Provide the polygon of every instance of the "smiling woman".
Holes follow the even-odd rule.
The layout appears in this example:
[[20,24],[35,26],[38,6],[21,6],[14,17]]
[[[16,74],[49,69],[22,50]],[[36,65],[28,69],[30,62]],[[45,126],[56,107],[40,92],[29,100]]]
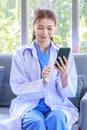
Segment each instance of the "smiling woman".
[[[55,130],[71,130],[72,125],[77,121],[78,117],[78,110],[72,103],[72,102],[67,98],[71,96],[71,97],[75,96],[77,88],[77,76],[74,59],[71,51],[69,57],[69,58],[64,57],[64,63],[60,57],[61,66],[56,59],[56,58],[60,48],[60,46],[55,44],[53,40],[53,35],[55,31],[56,23],[56,17],[53,11],[52,11],[48,9],[42,9],[37,9],[33,16],[33,24],[32,22],[33,29],[33,34],[32,41],[31,43],[20,48],[16,50],[13,54],[12,59],[12,63],[10,77],[10,83],[12,92],[18,96],[14,99],[13,99],[10,107],[11,112],[10,110],[11,118],[8,120],[0,122],[3,127],[8,127],[12,130],[14,129],[17,130],[34,130],[32,129],[41,130]],[[54,64],[56,60],[57,64],[57,68]]]

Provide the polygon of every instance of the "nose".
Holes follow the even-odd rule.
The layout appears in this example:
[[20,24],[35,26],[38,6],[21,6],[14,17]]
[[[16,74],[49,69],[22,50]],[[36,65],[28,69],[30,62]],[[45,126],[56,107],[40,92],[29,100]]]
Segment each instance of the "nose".
[[48,30],[46,29],[44,29],[43,32],[44,35],[47,35],[48,34]]

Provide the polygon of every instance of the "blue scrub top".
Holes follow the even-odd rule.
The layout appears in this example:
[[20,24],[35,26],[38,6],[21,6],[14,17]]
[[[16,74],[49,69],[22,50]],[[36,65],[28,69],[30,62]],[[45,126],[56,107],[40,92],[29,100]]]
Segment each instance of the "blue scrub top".
[[[46,52],[47,53],[43,53],[40,49],[39,47],[35,42],[34,45],[36,49],[39,62],[40,63],[41,71],[41,73],[45,65],[46,66],[47,66],[49,62],[50,52],[50,45],[48,48]],[[44,98],[41,98],[38,105],[33,109],[36,109],[40,111],[44,114],[46,114],[50,111],[51,111],[50,107],[47,106],[44,101]],[[42,75],[41,76],[42,78]]]

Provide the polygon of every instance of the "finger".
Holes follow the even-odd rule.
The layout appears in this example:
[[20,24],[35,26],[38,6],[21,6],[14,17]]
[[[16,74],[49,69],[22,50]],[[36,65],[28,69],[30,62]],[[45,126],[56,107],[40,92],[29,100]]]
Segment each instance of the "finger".
[[49,70],[45,70],[43,72],[42,70],[42,75],[43,77],[46,76],[44,77],[49,76],[51,75],[51,71]]
[[56,60],[55,65],[56,68],[59,68],[60,67],[60,63]]
[[62,69],[62,68],[64,64],[61,58],[60,60],[60,64],[57,60],[56,62],[56,66],[57,64],[58,69]]
[[64,62],[63,58],[59,57],[60,66],[64,66],[65,62]]
[[63,55],[63,59],[66,66],[68,65],[68,59],[64,56]]

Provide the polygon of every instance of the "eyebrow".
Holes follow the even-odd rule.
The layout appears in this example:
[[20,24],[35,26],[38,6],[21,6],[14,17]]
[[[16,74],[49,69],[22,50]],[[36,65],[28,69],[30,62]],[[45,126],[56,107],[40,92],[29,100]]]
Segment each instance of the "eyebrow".
[[[49,27],[53,27],[53,25],[48,25],[50,26],[46,26]],[[44,26],[42,25],[37,25],[40,26]]]

